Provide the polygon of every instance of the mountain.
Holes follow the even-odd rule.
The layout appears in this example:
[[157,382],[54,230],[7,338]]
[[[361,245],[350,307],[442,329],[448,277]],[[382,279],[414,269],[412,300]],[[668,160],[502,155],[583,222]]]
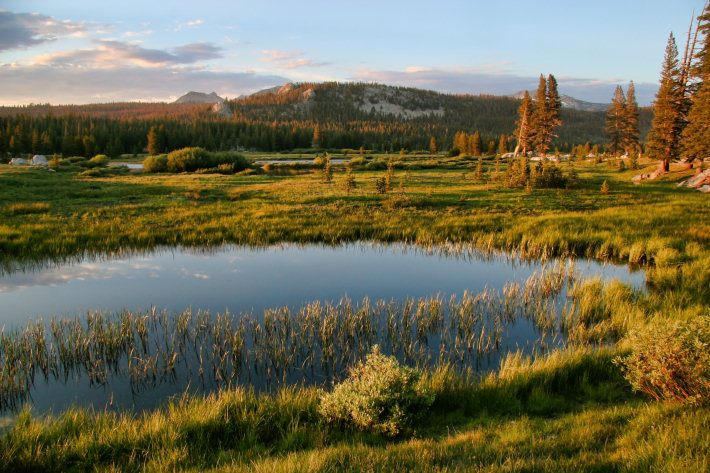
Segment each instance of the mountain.
[[[436,136],[442,144],[451,139],[456,131],[474,132],[478,130],[485,140],[498,140],[502,134],[510,135],[515,128],[520,100],[513,96],[443,94],[434,91],[369,83],[288,83],[280,87],[274,87],[228,102],[238,120],[288,124],[294,122],[319,123],[322,131],[325,127],[351,130],[362,135],[373,129],[402,129],[403,139],[419,143],[426,136]],[[561,111],[562,125],[558,130],[555,144],[602,143],[608,140],[604,130],[606,105],[589,103],[566,96],[561,96],[564,106]],[[651,110],[642,108],[640,119],[641,137],[645,137],[650,126]]]
[[583,101],[566,95],[561,95],[560,97],[563,107],[569,108],[582,111],[589,111],[604,112],[609,108],[609,104],[596,103]]
[[198,92],[191,91],[186,94],[182,96],[172,103],[178,104],[189,103],[217,103],[225,101],[214,92],[209,94]]
[[[560,98],[563,107],[566,108],[583,111],[592,111],[597,112],[606,111],[610,105],[608,104],[588,102],[571,97],[567,95],[561,95]],[[511,96],[517,99],[522,99],[525,91],[519,91]],[[528,91],[531,98],[534,99],[536,91]]]

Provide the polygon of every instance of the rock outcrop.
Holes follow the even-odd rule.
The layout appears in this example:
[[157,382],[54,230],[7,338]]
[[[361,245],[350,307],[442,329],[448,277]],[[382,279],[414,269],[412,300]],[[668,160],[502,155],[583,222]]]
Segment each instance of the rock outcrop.
[[225,101],[222,97],[218,96],[214,91],[209,94],[198,92],[191,91],[177,99],[174,103],[178,104],[185,103],[217,103]]
[[702,192],[706,193],[710,192],[710,169],[697,173],[696,175],[678,184],[679,187],[686,187],[698,189]]

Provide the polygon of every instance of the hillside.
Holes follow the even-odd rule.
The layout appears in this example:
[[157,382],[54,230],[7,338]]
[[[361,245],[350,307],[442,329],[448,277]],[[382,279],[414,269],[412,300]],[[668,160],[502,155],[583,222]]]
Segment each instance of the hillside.
[[191,91],[177,99],[174,103],[176,104],[189,103],[201,103],[210,104],[219,103],[225,100],[214,92],[212,92],[209,94],[199,92]]
[[[406,123],[408,128],[420,129],[421,133],[436,136],[445,143],[459,130],[470,132],[477,130],[488,139],[496,139],[502,134],[511,134],[515,127],[520,100],[516,97],[483,95],[454,95],[419,89],[360,83],[313,83],[287,84],[279,88],[271,88],[246,97],[241,97],[229,102],[237,118],[280,122],[299,121],[347,125],[359,122],[364,127],[377,123]],[[607,139],[604,130],[606,105],[582,101],[563,95],[562,125],[559,129],[556,144],[562,147],[572,143],[604,143]],[[649,108],[641,109],[640,124],[642,140],[647,135],[653,113]]]
[[[605,112],[608,108],[610,104],[606,103],[596,103],[580,100],[564,94],[559,96],[562,103],[562,107],[582,111],[586,111]],[[517,99],[522,99],[525,91],[519,91],[511,96]],[[532,99],[535,97],[536,91],[532,90],[527,91]]]
[[[320,147],[328,149],[361,148],[395,153],[403,148],[407,150],[428,150],[431,138],[435,137],[440,151],[450,149],[457,132],[480,133],[485,150],[495,146],[504,134],[512,148],[520,100],[512,97],[443,94],[425,90],[375,84],[331,83],[287,84],[226,102],[214,93],[189,92],[175,103],[117,103],[55,106],[44,104],[16,107],[0,107],[0,159],[7,161],[12,156],[21,153],[80,155],[138,153],[146,148],[148,131],[155,125],[161,130],[163,152],[186,146],[201,146],[210,150],[237,149],[276,151],[311,148],[316,125],[322,133]],[[605,111],[586,111],[563,107],[561,114],[562,124],[552,145],[566,152],[579,143],[606,144]],[[652,111],[641,108],[640,126],[642,141],[650,128]]]

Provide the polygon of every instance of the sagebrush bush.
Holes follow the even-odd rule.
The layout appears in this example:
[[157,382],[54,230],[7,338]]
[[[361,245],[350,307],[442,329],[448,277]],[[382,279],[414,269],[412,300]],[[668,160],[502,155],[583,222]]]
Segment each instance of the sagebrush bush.
[[195,172],[201,169],[203,173],[208,173],[215,172],[225,174],[231,174],[245,170],[249,166],[249,162],[243,155],[233,152],[210,152],[198,147],[190,147],[173,151],[166,155],[150,156],[143,161],[144,172]]
[[167,172],[167,156],[163,154],[164,155],[149,156],[143,161],[143,165],[144,171],[150,173]]
[[710,404],[710,315],[696,318],[688,322],[675,321],[657,322],[643,329],[631,332],[627,339],[633,351],[628,356],[615,358],[615,363],[620,366],[626,378],[635,390],[646,394],[657,400],[676,400],[691,404]]
[[107,155],[102,154],[98,154],[88,161],[96,166],[105,166],[109,163],[110,159]]
[[364,363],[360,362],[350,370],[348,379],[334,387],[333,392],[322,395],[318,412],[329,422],[340,422],[352,425],[363,430],[395,436],[408,427],[430,407],[434,400],[434,395],[427,390],[421,381],[420,373],[414,369],[401,366],[394,357],[388,357],[380,353],[379,347],[375,345]]
[[198,147],[189,147],[170,152],[167,156],[167,168],[169,172],[193,172],[199,169],[209,168],[212,167],[210,161],[208,151]]

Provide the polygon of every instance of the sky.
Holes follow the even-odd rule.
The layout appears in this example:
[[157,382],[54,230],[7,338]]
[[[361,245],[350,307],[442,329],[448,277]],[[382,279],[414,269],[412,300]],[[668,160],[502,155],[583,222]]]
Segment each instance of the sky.
[[525,89],[535,90],[540,74],[556,76],[559,93],[592,102],[609,103],[616,87],[634,81],[639,105],[649,105],[656,93],[668,35],[673,32],[682,56],[691,19],[700,13],[706,0],[498,0],[380,1],[301,0],[297,1],[153,0],[0,0],[0,106],[36,103],[69,104],[127,101],[172,101],[189,91],[212,92],[230,98],[290,82],[356,81],[422,88],[446,93],[509,95]]

